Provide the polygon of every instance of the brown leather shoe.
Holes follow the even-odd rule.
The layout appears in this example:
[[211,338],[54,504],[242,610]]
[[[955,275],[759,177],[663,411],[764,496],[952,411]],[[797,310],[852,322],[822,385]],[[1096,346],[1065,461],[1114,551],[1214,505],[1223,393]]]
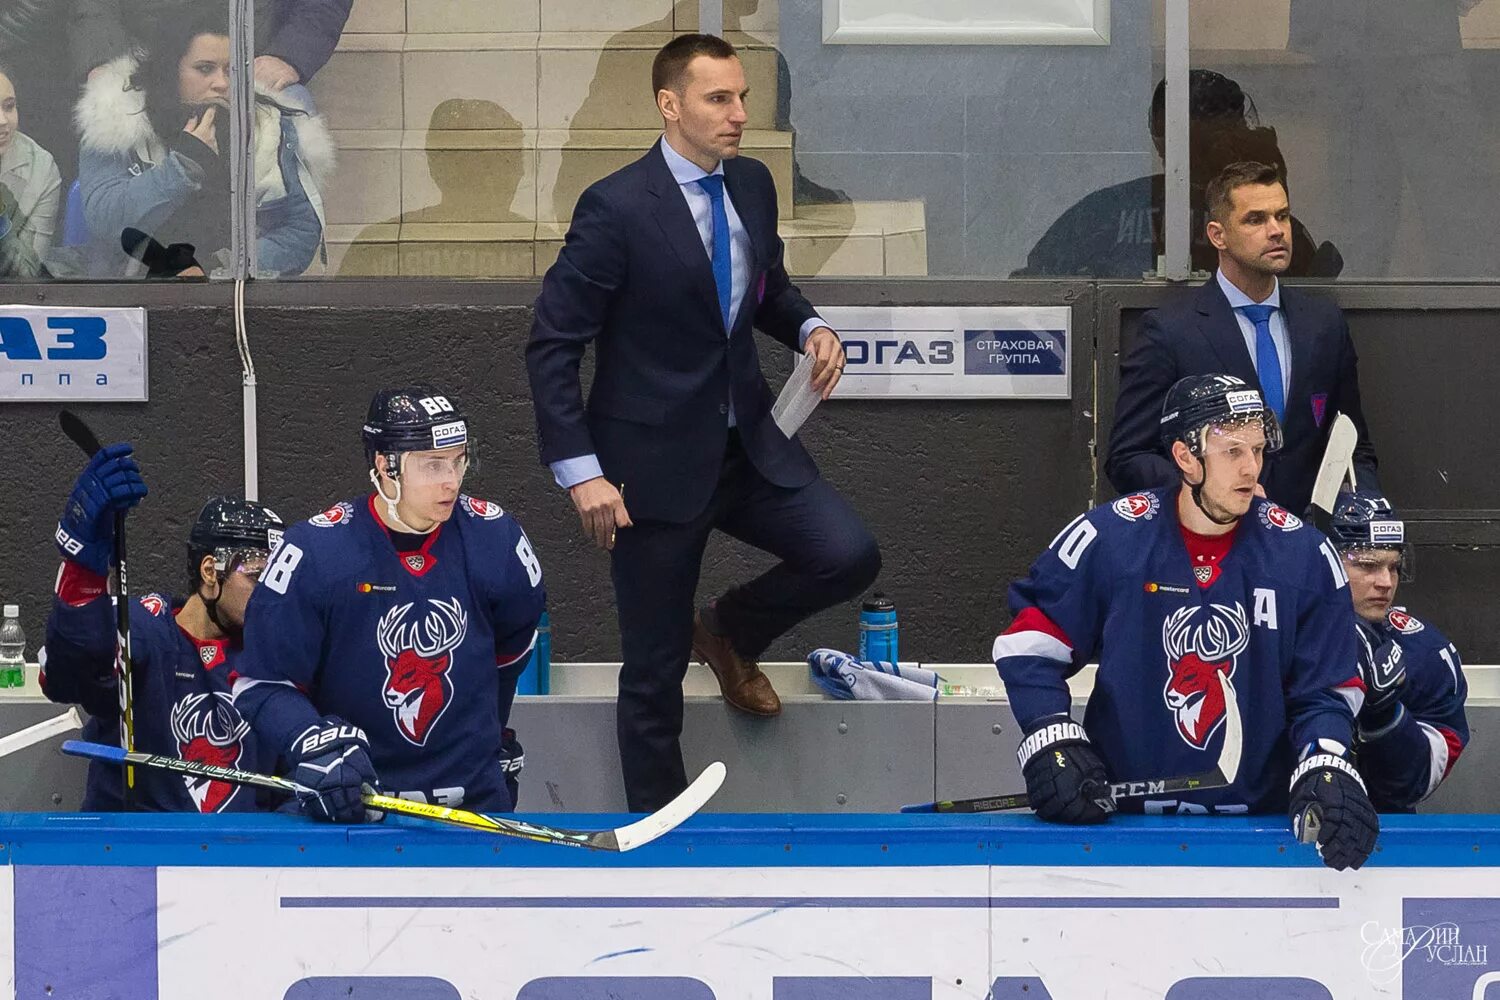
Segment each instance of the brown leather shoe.
[[697,661],[710,666],[717,678],[724,698],[731,706],[750,714],[762,717],[773,717],[780,714],[781,706],[779,699],[770,682],[755,661],[745,659],[735,652],[727,639],[713,634],[706,628],[700,613],[695,613],[692,643],[692,655]]

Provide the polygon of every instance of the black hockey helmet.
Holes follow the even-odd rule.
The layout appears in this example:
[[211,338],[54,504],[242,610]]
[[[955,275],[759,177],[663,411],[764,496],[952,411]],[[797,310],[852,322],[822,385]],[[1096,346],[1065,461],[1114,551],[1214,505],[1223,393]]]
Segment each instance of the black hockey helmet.
[[457,398],[424,384],[379,390],[372,399],[362,431],[368,465],[373,469],[375,454],[388,455],[388,463],[394,471],[400,468],[396,458],[402,452],[432,450],[466,446],[471,466],[475,457],[468,421]]
[[1165,396],[1160,423],[1160,438],[1163,448],[1169,452],[1173,443],[1180,440],[1186,444],[1195,456],[1202,458],[1203,429],[1210,426],[1232,426],[1258,419],[1264,425],[1266,454],[1277,452],[1282,446],[1281,428],[1274,414],[1264,403],[1260,392],[1234,375],[1190,375],[1175,382]]
[[1335,547],[1343,553],[1360,550],[1395,550],[1401,555],[1401,579],[1409,579],[1412,571],[1412,549],[1407,541],[1404,524],[1388,499],[1371,491],[1362,490],[1346,491],[1339,494],[1326,530]]
[[285,527],[283,520],[270,508],[258,502],[232,497],[218,496],[209,499],[201,509],[190,532],[188,548],[190,591],[196,592],[199,580],[199,567],[205,554],[214,556],[216,571],[222,576],[249,555],[267,556],[279,543]]

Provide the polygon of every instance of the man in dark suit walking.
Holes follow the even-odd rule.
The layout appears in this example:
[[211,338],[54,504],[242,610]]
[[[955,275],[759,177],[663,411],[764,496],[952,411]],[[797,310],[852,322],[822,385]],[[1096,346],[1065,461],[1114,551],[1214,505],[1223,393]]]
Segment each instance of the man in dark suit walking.
[[1228,165],[1206,188],[1207,236],[1218,252],[1219,266],[1214,277],[1181,301],[1146,314],[1138,339],[1122,363],[1119,397],[1106,460],[1106,474],[1122,494],[1177,482],[1177,468],[1161,450],[1159,431],[1164,394],[1178,379],[1195,374],[1226,373],[1258,386],[1283,427],[1284,445],[1279,453],[1268,457],[1259,482],[1262,495],[1300,514],[1307,506],[1335,413],[1348,415],[1358,431],[1355,463],[1361,489],[1377,490],[1376,459],[1361,408],[1356,355],[1342,312],[1332,303],[1280,286],[1278,276],[1287,270],[1292,254],[1290,211],[1286,188],[1275,166],[1244,162]]
[[[880,569],[878,545],[853,508],[823,478],[798,440],[784,436],[770,416],[773,397],[761,373],[752,327],[814,358],[813,384],[827,398],[845,365],[841,344],[785,274],[773,179],[763,163],[739,156],[748,88],[735,48],[716,36],[684,35],[667,44],[655,58],[652,81],[665,134],[642,158],[589,187],[578,201],[564,248],[545,276],[526,353],[543,459],[570,494],[588,538],[610,551],[623,655],[616,720],[628,801],[633,812],[658,809],[687,785],[679,743],[683,717],[682,683],[690,654],[712,666],[728,703],[755,716],[772,717],[781,711],[777,695],[755,661],[774,640],[800,620],[867,589]],[[693,604],[703,550],[714,528],[777,556],[780,564],[696,611]],[[597,353],[594,380],[585,405],[579,379],[579,361],[591,341]]]

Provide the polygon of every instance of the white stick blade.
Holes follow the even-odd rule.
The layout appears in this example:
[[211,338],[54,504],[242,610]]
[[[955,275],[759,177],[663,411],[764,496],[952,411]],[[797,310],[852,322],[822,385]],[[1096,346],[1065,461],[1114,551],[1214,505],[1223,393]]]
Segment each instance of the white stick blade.
[[1231,784],[1236,780],[1241,761],[1243,746],[1242,722],[1235,691],[1225,673],[1218,672],[1225,701],[1225,713],[1224,738],[1218,768],[1225,780],[1226,785]]
[[691,785],[660,810],[615,831],[619,852],[628,851],[649,843],[671,831],[695,814],[716,794],[726,778],[727,770],[722,762],[715,761],[708,766]]
[[8,736],[0,738],[0,758],[38,743],[70,731],[81,729],[82,721],[76,706],[58,716],[33,725]]
[[1339,491],[1352,467],[1352,458],[1357,442],[1357,433],[1351,419],[1340,412],[1335,417],[1315,482],[1311,498],[1312,505],[1331,515]]

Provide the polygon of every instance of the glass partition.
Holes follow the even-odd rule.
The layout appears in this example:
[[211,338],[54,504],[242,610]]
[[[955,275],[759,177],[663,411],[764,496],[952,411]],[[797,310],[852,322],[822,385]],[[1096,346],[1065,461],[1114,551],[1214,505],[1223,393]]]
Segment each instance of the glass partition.
[[1207,82],[1198,109],[1202,130],[1193,150],[1195,181],[1201,152],[1210,165],[1231,156],[1284,165],[1295,225],[1292,275],[1328,279],[1493,278],[1496,274],[1497,183],[1500,177],[1500,109],[1492,98],[1499,82],[1500,3],[1495,0],[1242,0],[1236,3],[1194,3],[1191,7],[1191,57],[1195,76]]

